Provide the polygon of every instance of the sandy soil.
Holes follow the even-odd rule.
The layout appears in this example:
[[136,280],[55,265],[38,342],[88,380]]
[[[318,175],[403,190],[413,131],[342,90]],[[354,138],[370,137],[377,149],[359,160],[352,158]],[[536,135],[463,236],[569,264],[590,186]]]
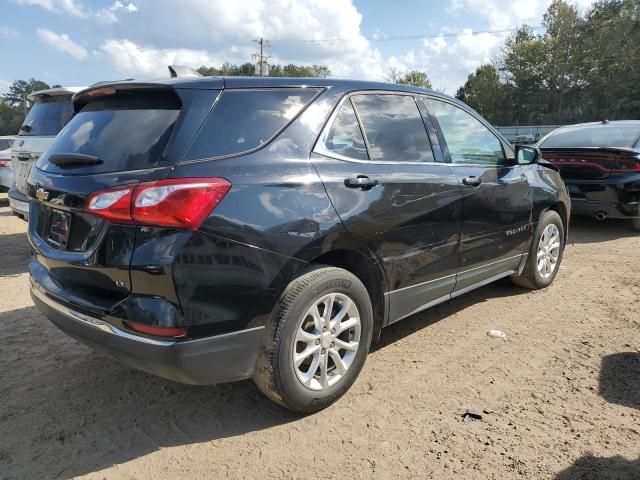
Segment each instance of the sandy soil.
[[[529,292],[502,281],[388,328],[371,354],[358,381],[344,398],[324,412],[306,417],[295,416],[266,401],[251,382],[208,387],[186,387],[128,369],[89,350],[58,331],[32,307],[28,292],[26,224],[9,214],[5,193],[0,196],[0,425],[0,478],[31,479],[84,477],[93,479],[260,478],[319,478],[636,479],[640,476],[640,238],[624,223],[597,224],[589,220],[575,220],[562,269],[555,283],[545,291]],[[493,327],[507,332],[506,340],[489,338],[486,333]],[[482,420],[462,420],[466,410],[482,415]]]

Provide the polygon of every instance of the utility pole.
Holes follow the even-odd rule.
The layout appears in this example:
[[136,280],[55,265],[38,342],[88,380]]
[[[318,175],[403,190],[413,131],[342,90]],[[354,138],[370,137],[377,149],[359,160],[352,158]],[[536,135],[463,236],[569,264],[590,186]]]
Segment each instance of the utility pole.
[[260,52],[252,55],[252,59],[257,59],[256,74],[262,77],[268,76],[268,65],[267,61],[269,56],[265,54],[266,48],[270,46],[269,41],[262,38],[258,40],[254,39],[253,42],[258,43],[260,47]]

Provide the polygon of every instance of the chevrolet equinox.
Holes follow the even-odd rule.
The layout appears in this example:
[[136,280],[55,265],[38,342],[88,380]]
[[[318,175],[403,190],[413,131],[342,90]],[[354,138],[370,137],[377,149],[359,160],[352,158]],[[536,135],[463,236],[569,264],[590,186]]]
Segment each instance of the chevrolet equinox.
[[461,102],[439,93],[403,85],[322,79],[184,77],[158,80],[103,83],[74,95],[74,116],[35,165],[29,177],[29,237],[34,253],[29,265],[32,299],[50,320],[70,336],[135,368],[183,383],[212,384],[251,378],[268,397],[293,411],[310,412],[324,408],[342,396],[360,373],[372,342],[386,326],[508,275],[516,284],[535,289],[549,286],[558,272],[568,231],[570,201],[558,171],[534,148],[520,147],[515,150],[480,116]]

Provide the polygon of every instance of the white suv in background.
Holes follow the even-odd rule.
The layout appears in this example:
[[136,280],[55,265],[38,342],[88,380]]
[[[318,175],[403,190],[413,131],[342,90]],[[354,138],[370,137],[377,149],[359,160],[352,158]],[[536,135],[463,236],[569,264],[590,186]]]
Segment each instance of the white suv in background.
[[13,175],[13,184],[9,193],[9,200],[11,208],[14,214],[28,221],[29,203],[26,193],[27,180],[31,167],[71,118],[73,114],[72,95],[88,87],[60,87],[34,92],[27,97],[33,104],[21,127],[11,152],[11,156]]
[[0,136],[0,191],[7,191],[12,186],[13,180],[13,176],[11,166],[11,147],[16,137],[12,136]]

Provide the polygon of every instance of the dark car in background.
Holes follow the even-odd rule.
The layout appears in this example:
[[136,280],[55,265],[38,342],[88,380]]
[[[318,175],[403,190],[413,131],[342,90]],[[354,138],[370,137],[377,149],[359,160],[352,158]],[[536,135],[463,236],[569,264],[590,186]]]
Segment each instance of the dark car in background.
[[610,218],[631,220],[635,230],[640,232],[640,121],[603,121],[566,126],[557,129],[545,136],[536,146],[542,151],[545,160],[549,161],[558,167],[570,193],[574,214],[594,217],[599,220]]
[[479,115],[452,97],[408,86],[326,79],[212,77],[105,83],[74,95],[75,116],[31,171],[27,187],[31,201],[29,237],[34,253],[29,266],[32,299],[48,318],[69,335],[132,366],[183,383],[208,384],[252,378],[268,397],[292,410],[310,412],[324,408],[345,393],[362,368],[372,340],[387,325],[503,277],[533,289],[550,285],[558,271],[568,230],[570,202],[558,172],[539,161],[536,149],[523,146],[516,151]]

